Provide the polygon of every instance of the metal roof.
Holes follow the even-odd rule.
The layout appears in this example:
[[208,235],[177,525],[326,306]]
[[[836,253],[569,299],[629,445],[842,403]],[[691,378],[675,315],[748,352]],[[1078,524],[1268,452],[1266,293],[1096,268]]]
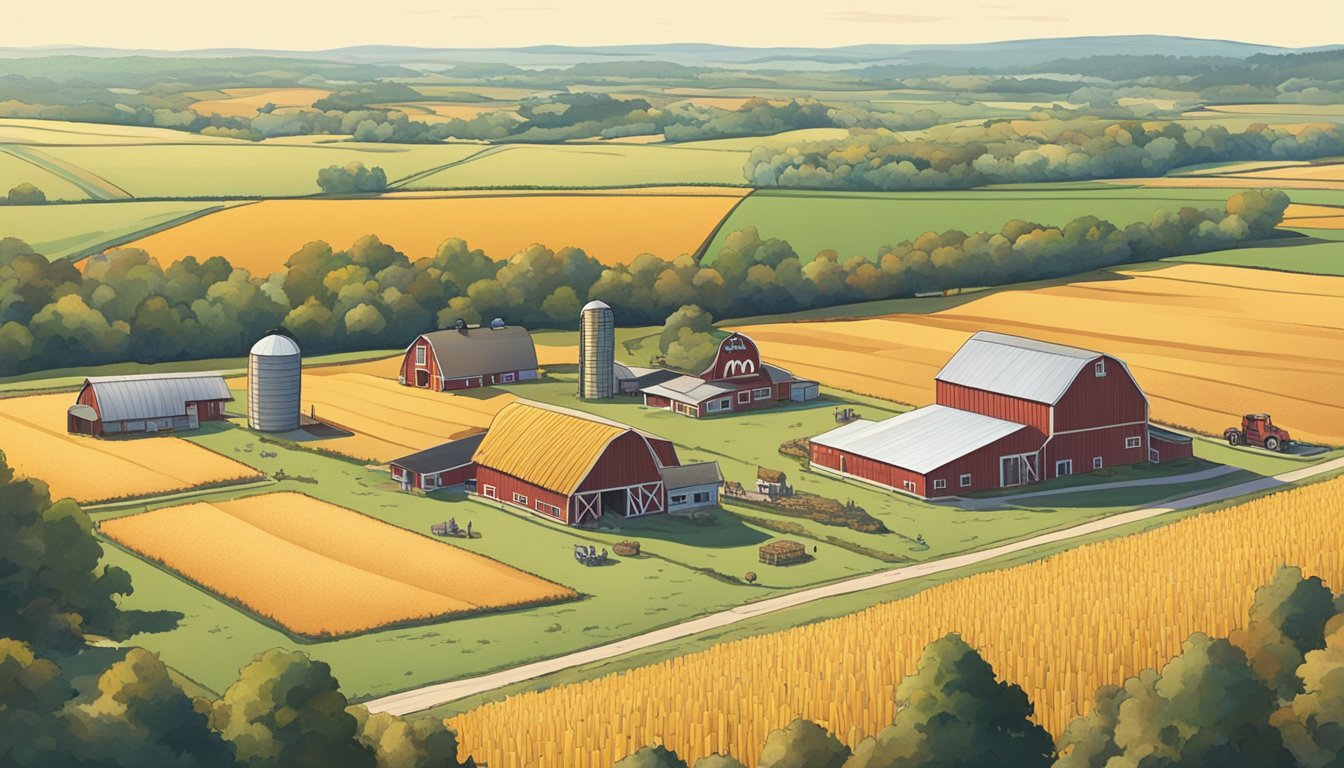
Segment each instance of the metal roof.
[[122,421],[184,416],[187,402],[218,400],[229,401],[234,399],[220,373],[177,373],[98,377],[87,378],[85,386],[93,387],[102,421]]
[[477,434],[449,442],[394,460],[389,464],[421,474],[431,474],[467,465],[472,462],[472,457],[486,435],[482,432]]
[[582,308],[581,313],[591,310],[611,310],[611,307],[606,303],[599,300],[594,300],[589,302]]
[[717,462],[704,462],[700,463],[661,468],[660,471],[665,487],[668,491],[697,486],[722,484],[723,478]]
[[859,420],[812,438],[813,443],[866,457],[922,474],[932,471],[1029,426],[940,405],[931,405],[879,422]]
[[533,370],[538,367],[535,347],[529,333],[522,327],[478,328],[440,330],[422,335],[432,348],[444,379],[466,378],[492,373]]
[[665,397],[683,402],[698,403],[717,397],[730,395],[737,391],[733,388],[708,382],[696,377],[681,375],[660,383],[642,388],[641,392],[652,395]]
[[286,357],[302,354],[298,345],[293,339],[281,334],[271,334],[257,341],[250,350],[250,355],[274,357]]
[[1092,361],[1103,356],[1098,352],[1002,334],[982,331],[976,333],[965,343],[936,376],[937,380],[1051,405],[1057,403],[1081,371]]
[[516,477],[536,486],[567,495],[575,491],[612,441],[626,432],[633,430],[629,427],[563,410],[541,407],[532,403],[519,401],[509,404],[498,412],[473,457],[476,463]]

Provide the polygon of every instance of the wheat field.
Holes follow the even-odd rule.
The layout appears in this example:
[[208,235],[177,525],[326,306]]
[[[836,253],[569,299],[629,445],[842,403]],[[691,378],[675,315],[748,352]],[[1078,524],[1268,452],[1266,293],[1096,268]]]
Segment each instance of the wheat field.
[[19,475],[40,477],[49,485],[53,498],[72,498],[84,504],[173,492],[201,486],[261,477],[256,470],[200,446],[172,436],[150,436],[120,439],[102,439],[66,433],[66,410],[74,401],[74,394],[63,393],[0,399],[0,449]]
[[892,722],[896,706],[894,693],[903,676],[914,672],[925,644],[949,632],[958,632],[992,664],[1001,678],[1022,685],[1036,705],[1036,720],[1057,735],[1070,719],[1087,711],[1097,686],[1119,683],[1143,669],[1158,667],[1179,652],[1181,641],[1197,630],[1222,637],[1244,624],[1254,591],[1283,564],[1295,564],[1337,589],[1344,584],[1344,529],[1337,516],[1344,501],[1344,479],[1336,479],[1195,517],[1145,533],[1084,546],[1026,565],[970,576],[840,618],[716,646],[650,666],[488,704],[446,721],[461,734],[461,751],[495,768],[604,768],[642,746],[661,742],[690,760],[723,751],[755,766],[765,735],[799,717],[815,720],[852,746]]
[[606,264],[627,263],[646,251],[668,260],[696,250],[747,190],[724,188],[713,194],[640,190],[640,194],[619,193],[557,194],[480,194],[470,197],[458,194],[439,197],[410,196],[356,200],[272,200],[222,211],[137,240],[129,246],[144,249],[166,264],[192,254],[200,258],[219,255],[257,275],[281,271],[289,257],[307,243],[319,239],[343,249],[362,236],[373,234],[416,259],[433,255],[444,240],[458,237],[499,261],[539,242],[552,248],[576,246]]
[[1000,290],[941,311],[852,320],[794,322],[734,327],[757,341],[764,359],[830,386],[917,405],[934,401],[934,375],[963,342],[977,330],[990,330],[1098,350],[1125,360],[1151,401],[1153,420],[1217,435],[1247,412],[1269,411],[1295,438],[1344,445],[1344,407],[1337,395],[1344,390],[1344,279],[1230,267],[1184,264],[1145,270],[1121,270],[1096,279],[1042,288]]
[[258,495],[226,502],[194,503],[103,521],[99,530],[114,541],[299,634],[307,636],[339,636],[404,622],[448,617],[486,610],[548,603],[575,597],[571,590],[468,551],[304,495],[289,492]]

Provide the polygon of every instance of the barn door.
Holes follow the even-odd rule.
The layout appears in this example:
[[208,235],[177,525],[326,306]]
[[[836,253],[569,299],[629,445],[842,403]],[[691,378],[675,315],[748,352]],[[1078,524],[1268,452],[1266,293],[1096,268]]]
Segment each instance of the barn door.
[[629,487],[627,491],[628,495],[626,516],[628,517],[664,512],[662,488],[663,484],[659,482]]
[[573,496],[575,514],[572,524],[579,524],[591,520],[597,520],[601,515],[601,491]]

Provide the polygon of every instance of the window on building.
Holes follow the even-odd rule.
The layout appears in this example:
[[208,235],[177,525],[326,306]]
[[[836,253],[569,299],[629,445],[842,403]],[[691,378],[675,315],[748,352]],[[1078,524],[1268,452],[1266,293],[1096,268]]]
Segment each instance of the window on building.
[[440,475],[425,475],[423,483],[425,488],[427,489],[440,487]]
[[972,474],[961,474],[959,480],[960,487],[970,487],[972,484]]
[[933,483],[934,490],[941,490],[947,488],[947,483],[946,479],[935,479]]
[[752,389],[752,397],[756,400],[770,399],[772,396],[772,388],[767,387]]
[[417,366],[425,366],[427,361],[427,354],[425,346],[418,346],[416,349],[416,356],[415,360]]
[[514,503],[524,506],[526,506],[529,504],[529,500],[527,496],[517,493],[513,493],[513,499]]
[[1095,376],[1099,378],[1104,377],[1107,375],[1105,360],[1098,360],[1094,365]]
[[1092,463],[1092,469],[1097,470],[1104,468],[1104,462],[1103,457],[1098,456],[1093,458]]
[[732,406],[732,398],[724,398],[719,401],[720,409],[726,411],[731,410]]
[[1072,460],[1061,460],[1056,462],[1055,471],[1056,477],[1062,477],[1071,475],[1073,469]]
[[497,491],[495,486],[489,485],[482,485],[482,493],[486,498],[497,499]]
[[711,499],[711,494],[708,492],[695,492],[693,498],[696,503],[708,503]]
[[737,399],[739,403],[746,404],[751,402],[752,398],[752,392],[745,390],[737,392]]
[[706,411],[710,413],[716,413],[720,410],[720,405],[719,401],[710,401],[706,403]]
[[549,505],[538,498],[535,503],[535,508],[538,512],[547,513]]
[[1125,444],[1126,449],[1136,449],[1142,447],[1142,437],[1126,437]]
[[670,496],[670,503],[674,505],[678,505],[686,503],[687,499],[687,494],[678,494]]
[[516,373],[504,373],[500,378],[501,383],[512,383],[516,381]]

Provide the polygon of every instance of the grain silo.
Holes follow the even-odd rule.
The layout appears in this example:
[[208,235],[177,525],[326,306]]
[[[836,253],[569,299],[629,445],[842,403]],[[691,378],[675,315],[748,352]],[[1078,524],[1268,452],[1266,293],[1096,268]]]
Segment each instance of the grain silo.
[[248,368],[248,423],[250,428],[264,432],[281,432],[299,429],[301,406],[301,351],[293,339],[280,333],[271,333],[255,343],[250,352]]
[[614,313],[610,306],[600,301],[591,301],[581,309],[581,323],[579,343],[579,397],[586,399],[610,398],[615,394],[614,359]]

